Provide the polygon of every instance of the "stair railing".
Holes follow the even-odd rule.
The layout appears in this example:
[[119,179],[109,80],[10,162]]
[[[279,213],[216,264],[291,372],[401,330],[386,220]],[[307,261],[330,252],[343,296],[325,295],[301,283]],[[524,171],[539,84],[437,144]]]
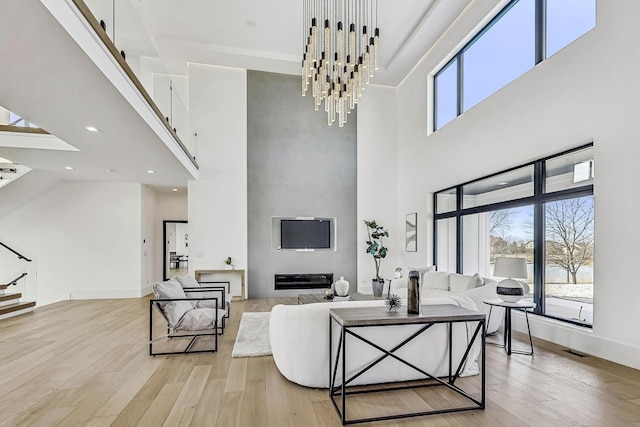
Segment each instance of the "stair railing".
[[5,244],[1,242],[0,241],[0,246],[1,246],[18,256],[19,259],[22,259],[28,262],[32,262],[32,260],[26,257],[10,247]]
[[21,275],[12,280],[7,282],[6,285],[9,286],[13,285],[16,286],[18,281],[28,275],[28,273],[27,272],[23,272]]

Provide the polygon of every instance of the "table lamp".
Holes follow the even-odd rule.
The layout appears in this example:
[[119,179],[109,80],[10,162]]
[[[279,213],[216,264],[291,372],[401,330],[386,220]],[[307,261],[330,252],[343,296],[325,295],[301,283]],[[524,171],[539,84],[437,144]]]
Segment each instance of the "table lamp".
[[497,286],[497,293],[502,300],[508,302],[516,302],[520,300],[524,294],[524,289],[522,284],[513,278],[526,279],[528,276],[526,258],[506,257],[497,257],[493,275],[496,277],[507,277],[507,279],[501,281]]

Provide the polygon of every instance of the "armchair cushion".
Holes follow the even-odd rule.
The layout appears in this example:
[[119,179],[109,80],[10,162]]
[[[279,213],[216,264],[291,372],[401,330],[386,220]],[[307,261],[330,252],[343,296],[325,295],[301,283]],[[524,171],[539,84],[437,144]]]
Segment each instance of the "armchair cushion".
[[209,329],[214,329],[216,318],[216,316],[219,323],[225,315],[225,311],[220,309],[216,311],[209,308],[195,308],[185,313],[179,321],[175,328],[176,331],[197,331]]
[[[189,310],[193,309],[194,305],[191,301],[160,301],[159,305],[167,319],[170,325],[174,326],[178,324],[180,320]],[[181,285],[175,280],[171,279],[167,281],[159,283],[153,285],[153,290],[154,294],[157,299],[185,299],[186,297]]]
[[184,276],[180,276],[176,277],[177,280],[183,288],[196,288],[201,286],[199,282],[197,282],[193,276],[187,275],[182,275]]

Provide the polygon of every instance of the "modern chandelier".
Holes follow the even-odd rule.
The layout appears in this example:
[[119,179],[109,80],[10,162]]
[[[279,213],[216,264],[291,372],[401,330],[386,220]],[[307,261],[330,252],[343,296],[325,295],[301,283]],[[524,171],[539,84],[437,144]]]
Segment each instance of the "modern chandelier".
[[317,112],[324,101],[324,108],[327,113],[328,125],[332,125],[337,120],[340,128],[346,124],[348,115],[355,107],[374,74],[379,68],[379,53],[378,0],[303,0],[303,36],[304,50],[302,64],[302,95],[305,96],[310,86],[314,102],[314,107]]

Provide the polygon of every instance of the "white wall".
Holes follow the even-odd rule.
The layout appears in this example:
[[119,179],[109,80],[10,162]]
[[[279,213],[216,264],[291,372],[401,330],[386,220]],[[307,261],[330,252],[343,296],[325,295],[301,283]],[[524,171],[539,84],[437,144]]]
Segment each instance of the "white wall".
[[188,198],[189,244],[189,270],[192,274],[197,269],[223,269],[225,257],[231,256],[236,269],[247,269],[247,111],[246,70],[194,64],[189,65],[189,107],[193,122],[197,124],[198,134],[198,162],[200,166],[198,181],[189,181]]
[[37,260],[37,277],[38,281],[37,304],[42,305],[65,299],[141,297],[141,188],[141,184],[84,182],[62,182],[11,213],[0,221],[0,236],[11,246],[22,248]]
[[[534,335],[595,355],[640,368],[640,335],[630,333],[629,325],[640,324],[640,312],[637,308],[637,287],[627,267],[636,263],[640,229],[635,225],[640,200],[627,190],[627,184],[640,180],[640,169],[636,165],[640,150],[637,143],[640,133],[637,117],[640,113],[640,102],[631,94],[638,91],[637,71],[640,65],[637,55],[629,54],[637,50],[636,41],[639,37],[640,3],[632,0],[622,0],[614,2],[598,2],[598,23],[596,28],[435,133],[429,134],[427,118],[431,113],[427,99],[427,78],[468,32],[463,18],[416,67],[399,88],[398,99],[399,125],[398,146],[398,221],[408,212],[418,211],[419,224],[418,257],[431,263],[432,259],[432,192],[593,141],[598,174],[595,183],[596,246],[595,253],[594,327],[592,331],[553,322],[534,316],[532,331]],[[360,116],[359,125],[376,132],[374,120],[367,122]],[[414,262],[413,254],[402,254],[400,263]]]
[[396,141],[398,140],[397,115],[398,110],[396,89],[382,86],[368,85],[364,96],[358,105],[357,152],[357,195],[358,283],[358,292],[371,293],[372,280],[375,276],[375,266],[372,256],[366,253],[367,228],[362,221],[367,220],[374,220],[389,230],[390,238],[383,241],[389,250],[387,257],[381,261],[380,277],[391,278],[396,267],[400,249],[404,251],[405,228],[404,223],[404,215],[400,219],[397,214],[397,150]]
[[159,265],[156,253],[155,248],[161,244],[162,236],[158,236],[155,225],[155,214],[157,202],[157,194],[153,190],[143,184],[141,187],[141,213],[140,217],[141,223],[141,235],[140,239],[141,261],[141,295],[145,295],[153,292],[151,287],[157,276],[156,272]]

